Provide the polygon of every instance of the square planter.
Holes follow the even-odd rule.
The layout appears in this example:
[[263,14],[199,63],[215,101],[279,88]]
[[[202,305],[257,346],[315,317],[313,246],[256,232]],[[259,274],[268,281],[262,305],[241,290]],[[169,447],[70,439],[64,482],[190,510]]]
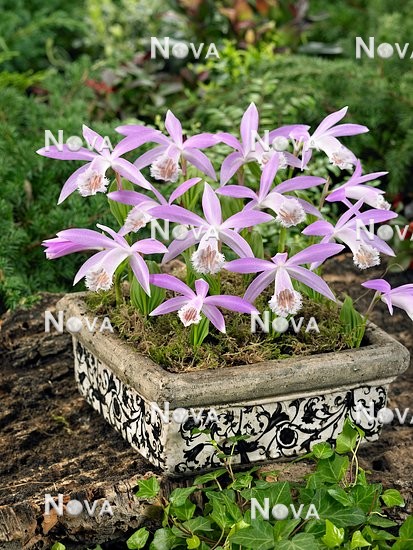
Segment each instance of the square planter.
[[[406,348],[371,322],[366,331],[367,345],[358,349],[280,360],[272,360],[252,365],[184,373],[170,373],[136,351],[129,345],[110,332],[90,331],[86,323],[82,323],[82,328],[73,334],[76,380],[81,394],[135,449],[155,466],[172,475],[179,475],[221,466],[216,449],[209,443],[210,435],[193,432],[193,428],[208,429],[223,452],[229,452],[233,444],[228,438],[235,435],[248,435],[249,439],[236,442],[233,459],[234,464],[260,463],[280,459],[289,459],[309,451],[314,444],[321,441],[334,442],[348,415],[366,431],[366,440],[372,441],[378,438],[381,426],[376,413],[386,405],[388,385],[409,366],[409,353]],[[83,319],[87,316],[84,293],[66,295],[56,307],[65,312],[65,319],[72,317]],[[363,414],[361,407],[376,414]]]

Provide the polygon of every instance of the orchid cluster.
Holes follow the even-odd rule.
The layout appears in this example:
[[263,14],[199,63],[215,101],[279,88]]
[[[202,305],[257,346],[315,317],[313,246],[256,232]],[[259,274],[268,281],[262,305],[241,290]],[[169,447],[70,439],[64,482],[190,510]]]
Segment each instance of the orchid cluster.
[[[275,316],[286,317],[299,313],[303,303],[303,291],[316,298],[322,296],[335,301],[335,296],[321,276],[320,265],[346,248],[351,250],[355,264],[361,271],[380,264],[380,254],[394,256],[393,250],[372,231],[373,224],[389,221],[397,217],[384,198],[384,192],[370,184],[387,173],[381,172],[363,175],[361,162],[338,138],[360,134],[368,131],[367,127],[356,124],[339,124],[346,114],[347,107],[326,117],[314,131],[302,124],[284,126],[259,135],[259,113],[253,102],[241,118],[240,138],[228,133],[184,135],[180,121],[168,110],[164,125],[167,133],[140,125],[121,126],[116,129],[123,137],[112,151],[103,137],[84,125],[83,135],[89,147],[72,151],[68,146],[43,148],[37,153],[54,159],[86,161],[64,184],[58,200],[59,204],[76,192],[85,197],[106,192],[111,204],[123,205],[124,218],[117,216],[118,230],[97,224],[99,231],[87,229],[68,229],[43,242],[47,258],[53,259],[76,252],[96,251],[81,267],[75,277],[74,284],[85,278],[86,287],[93,291],[107,291],[115,284],[118,299],[124,299],[119,287],[124,279],[138,286],[147,302],[153,297],[155,288],[168,290],[170,297],[161,303],[152,298],[150,315],[154,316],[175,312],[185,327],[210,321],[219,332],[225,332],[225,320],[219,308],[240,313],[258,313],[254,303],[268,287],[273,289],[269,307]],[[374,303],[381,297],[393,314],[393,306],[403,308],[413,320],[413,285],[392,289],[386,281],[374,279],[362,285],[375,291]],[[324,153],[331,164],[351,177],[331,190],[329,180],[309,175],[313,153]],[[243,297],[220,294],[220,283],[222,270],[243,275],[246,286]],[[183,258],[186,265],[186,282],[170,274],[149,270],[153,253],[161,267],[177,257]],[[148,228],[162,221],[179,225],[174,239],[163,242],[154,238],[147,238]],[[202,150],[217,147],[230,150],[220,166],[219,184],[213,163]],[[150,143],[155,145],[131,163],[122,156]],[[343,212],[335,224],[326,203],[342,203],[334,210]],[[113,183],[109,182],[108,170],[112,171]],[[317,205],[310,198],[315,195],[319,198]],[[266,230],[272,223],[276,231]],[[266,234],[272,235],[264,244]]]

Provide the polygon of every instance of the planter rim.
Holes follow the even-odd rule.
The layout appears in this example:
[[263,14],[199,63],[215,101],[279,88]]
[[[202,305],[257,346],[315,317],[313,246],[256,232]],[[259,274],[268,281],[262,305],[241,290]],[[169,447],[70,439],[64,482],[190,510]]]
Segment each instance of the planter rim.
[[[324,390],[341,388],[345,389],[379,380],[392,380],[409,367],[410,352],[400,343],[370,321],[365,332],[369,344],[360,348],[278,360],[273,360],[242,366],[178,373],[168,372],[149,358],[144,356],[115,334],[100,332],[89,332],[84,323],[80,331],[71,334],[89,349],[125,383],[132,387],[149,401],[169,403],[171,408],[247,402],[297,394],[305,395],[318,394]],[[84,299],[86,292],[66,294],[57,304],[56,309],[65,311],[66,319],[71,317],[86,318],[88,314]]]

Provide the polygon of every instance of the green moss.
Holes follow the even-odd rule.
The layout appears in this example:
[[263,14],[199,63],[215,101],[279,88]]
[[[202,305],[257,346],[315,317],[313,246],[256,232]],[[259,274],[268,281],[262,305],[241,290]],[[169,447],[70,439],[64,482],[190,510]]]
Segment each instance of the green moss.
[[[127,300],[120,306],[115,306],[114,291],[95,293],[88,294],[87,301],[88,306],[94,315],[108,315],[113,326],[121,337],[165,369],[172,372],[230,367],[295,356],[301,356],[341,350],[349,348],[339,317],[340,310],[338,305],[327,300],[314,301],[304,295],[302,311],[294,317],[296,325],[304,318],[301,328],[296,334],[291,321],[287,331],[283,333],[257,331],[251,334],[251,319],[249,315],[236,314],[223,311],[226,323],[227,333],[222,335],[213,327],[200,348],[194,350],[189,341],[190,329],[183,326],[176,313],[145,319]],[[228,294],[242,295],[245,284],[243,277],[232,274],[222,273],[221,293]],[[271,288],[256,301],[256,307],[261,313],[269,309],[267,302],[271,296]],[[313,316],[320,331],[307,330],[309,321]]]

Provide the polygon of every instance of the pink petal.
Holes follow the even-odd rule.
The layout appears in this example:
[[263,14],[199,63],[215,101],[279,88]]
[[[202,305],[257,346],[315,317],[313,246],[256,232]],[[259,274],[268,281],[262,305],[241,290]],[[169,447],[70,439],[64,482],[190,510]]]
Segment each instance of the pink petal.
[[210,225],[220,225],[222,222],[222,216],[221,207],[219,199],[209,184],[205,183],[203,195],[202,200],[202,205],[204,214],[206,219]]
[[244,159],[239,152],[233,152],[225,158],[221,166],[220,179],[221,185],[225,185],[232,177],[237,171],[244,163]]
[[260,294],[274,281],[276,273],[276,269],[264,272],[257,276],[254,280],[249,286],[243,298],[249,302],[253,303]]
[[137,253],[130,257],[130,265],[135,276],[141,286],[147,295],[149,296],[151,295],[149,281],[149,271],[147,266],[145,262],[141,256]]
[[116,158],[112,163],[112,168],[116,171],[123,177],[131,182],[149,190],[151,189],[151,185],[144,177],[138,169],[133,164],[126,160],[122,158]]
[[67,145],[62,145],[61,150],[58,149],[57,146],[51,146],[39,149],[35,152],[42,156],[54,159],[63,160],[93,160],[98,154],[87,149],[82,147],[76,151],[71,151]]
[[150,277],[150,282],[155,286],[177,292],[188,298],[192,299],[195,298],[195,294],[189,286],[182,281],[176,277],[171,275],[165,274],[151,274]]
[[186,147],[183,152],[183,157],[190,163],[215,181],[216,177],[215,171],[211,162],[206,155],[197,149],[193,148]]
[[205,298],[207,294],[209,289],[209,285],[205,280],[201,279],[197,279],[195,282],[195,286],[196,292],[197,295],[203,298]]
[[169,133],[173,141],[181,148],[183,143],[182,131],[182,127],[180,122],[174,114],[169,110],[168,110],[165,121],[165,126]]
[[241,138],[244,152],[251,151],[254,140],[252,134],[258,130],[259,120],[259,116],[258,111],[254,103],[251,103],[247,110],[245,112],[242,118],[240,128]]
[[201,181],[201,178],[191,178],[180,185],[174,190],[169,198],[168,204],[169,202],[169,204],[173,203],[176,199],[180,197],[196,184]]
[[204,314],[210,321],[220,332],[225,333],[226,331],[224,318],[222,314],[216,307],[211,305],[206,305],[205,302],[201,310]]
[[159,157],[165,153],[169,145],[160,145],[148,151],[139,157],[137,159],[134,163],[134,166],[140,170],[141,169],[151,164]]
[[248,243],[237,233],[229,229],[220,232],[220,240],[221,240],[240,257],[253,257],[254,255]]
[[310,288],[332,300],[336,301],[335,297],[331,290],[322,278],[313,272],[301,267],[295,266],[288,269],[289,274],[295,279],[301,282]]
[[183,144],[184,151],[187,147],[201,149],[210,147],[220,142],[216,135],[209,133],[201,133],[201,134],[189,137]]
[[77,181],[78,177],[90,167],[92,163],[87,163],[81,167],[76,170],[68,179],[61,190],[58,201],[58,205],[62,203],[65,199],[77,189]]
[[152,311],[149,315],[152,316],[167,314],[180,309],[188,302],[188,298],[184,296],[179,296],[167,300]]

